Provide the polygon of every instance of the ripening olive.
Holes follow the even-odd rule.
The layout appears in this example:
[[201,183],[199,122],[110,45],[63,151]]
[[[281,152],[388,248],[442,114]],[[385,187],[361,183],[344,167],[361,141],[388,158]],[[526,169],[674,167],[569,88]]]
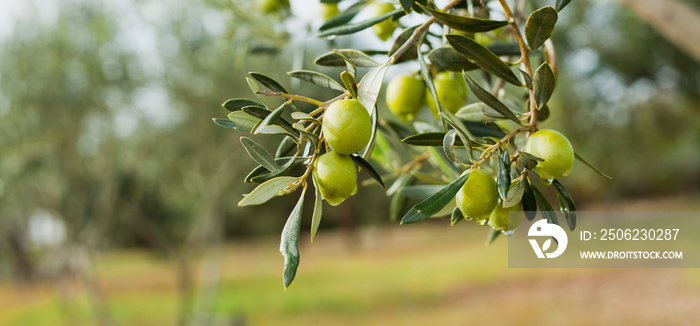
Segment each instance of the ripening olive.
[[[443,107],[444,110],[454,114],[464,105],[468,92],[468,87],[464,79],[453,72],[444,71],[437,74],[433,81],[438,95],[438,99]],[[439,117],[438,110],[431,92],[427,91],[426,101],[428,106],[436,119]]]
[[323,199],[333,206],[337,206],[350,196],[356,194],[357,190],[357,170],[353,161],[349,156],[340,154],[335,151],[331,151],[318,157],[314,165],[313,176],[315,184],[318,187]]
[[425,85],[422,79],[406,75],[401,75],[392,79],[389,83],[386,90],[386,103],[390,111],[396,115],[403,123],[407,123],[411,121],[422,107],[424,102],[425,92]]
[[496,206],[498,198],[497,185],[492,176],[488,173],[480,169],[476,169],[471,173],[466,182],[459,191],[456,196],[456,201],[459,208],[465,217],[469,217],[476,220],[482,220],[487,219]]
[[511,231],[516,229],[522,221],[524,214],[522,211],[522,202],[515,205],[510,207],[504,208],[499,205],[497,205],[491,214],[488,223],[490,225],[495,229],[501,231]]
[[323,18],[324,22],[326,22],[340,13],[339,9],[338,8],[337,3],[325,3],[321,2],[320,4],[319,11],[319,15]]
[[323,117],[322,128],[326,141],[331,148],[341,154],[348,155],[355,153],[365,147],[368,143],[371,137],[372,129],[372,123],[369,114],[363,105],[355,99],[338,100],[330,105],[326,110]]
[[543,159],[543,162],[539,162],[534,169],[543,179],[548,180],[558,179],[569,174],[573,166],[575,158],[573,147],[569,141],[564,135],[557,131],[551,130],[541,130],[532,134],[528,139],[526,143],[525,151]]
[[[398,27],[398,20],[393,20],[392,18],[388,18],[383,21],[379,23],[372,26],[374,32],[381,40],[385,41],[389,39],[393,34],[394,30]],[[384,2],[373,2],[369,8],[369,14],[370,18],[374,18],[386,14],[396,9],[392,3]]]
[[259,0],[258,3],[259,7],[263,12],[270,13],[276,12],[282,9],[283,8],[289,8],[290,6],[289,0]]

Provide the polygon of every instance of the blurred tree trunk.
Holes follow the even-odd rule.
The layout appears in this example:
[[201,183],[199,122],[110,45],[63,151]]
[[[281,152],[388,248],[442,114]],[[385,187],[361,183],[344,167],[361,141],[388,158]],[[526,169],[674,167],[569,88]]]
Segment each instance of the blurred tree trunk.
[[642,19],[650,24],[659,34],[691,56],[700,63],[700,19],[700,13],[693,7],[687,4],[677,0],[617,0],[618,2],[627,7]]

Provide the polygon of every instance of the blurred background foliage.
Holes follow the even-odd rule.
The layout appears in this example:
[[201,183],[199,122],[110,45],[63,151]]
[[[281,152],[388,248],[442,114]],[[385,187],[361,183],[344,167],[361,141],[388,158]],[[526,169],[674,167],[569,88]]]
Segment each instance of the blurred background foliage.
[[[281,81],[296,93],[325,100],[335,94],[287,79],[285,71],[300,69],[320,70],[312,64],[315,57],[336,47],[389,48],[390,44],[361,42],[374,36],[363,33],[355,39],[341,37],[329,42],[312,38],[321,21],[314,16],[316,1],[292,1],[293,17],[255,12],[252,2],[215,0],[166,2],[153,0],[101,1],[49,1],[25,0],[0,3],[0,238],[0,279],[28,281],[56,277],[65,271],[81,271],[93,252],[110,248],[145,248],[178,262],[184,276],[184,292],[193,291],[187,284],[190,256],[224,240],[279,233],[296,198],[279,198],[271,205],[239,208],[235,203],[253,187],[241,181],[254,164],[239,145],[239,134],[217,127],[210,118],[225,116],[220,104],[230,97],[253,97],[243,78],[248,71],[259,71]],[[543,126],[563,130],[583,157],[616,179],[607,182],[579,163],[565,183],[583,211],[590,205],[629,199],[687,195],[697,201],[700,181],[700,64],[653,31],[646,23],[624,8],[607,1],[575,1],[562,14],[553,37],[558,56],[559,82],[550,106],[553,115]],[[340,207],[325,210],[321,229],[341,228],[351,231],[363,225],[389,224],[387,202],[378,186],[365,187]],[[699,10],[698,1],[685,1]],[[398,64],[393,71],[406,69]]]

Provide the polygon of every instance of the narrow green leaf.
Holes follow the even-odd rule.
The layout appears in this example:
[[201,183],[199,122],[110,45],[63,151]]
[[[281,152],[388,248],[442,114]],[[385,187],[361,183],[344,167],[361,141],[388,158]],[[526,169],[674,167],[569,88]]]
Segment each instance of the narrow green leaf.
[[288,155],[294,150],[297,148],[297,143],[295,138],[289,137],[284,137],[283,139],[278,146],[277,151],[276,149],[275,157],[278,158]]
[[498,169],[497,178],[498,192],[502,200],[505,200],[509,189],[511,184],[510,167],[510,156],[505,148],[502,153],[498,159]]
[[511,184],[508,191],[505,199],[503,205],[505,207],[511,207],[517,205],[521,200],[523,196],[524,190],[524,182],[521,180]]
[[501,233],[500,231],[496,230],[493,228],[491,228],[487,237],[485,244],[488,245],[492,244],[495,240]]
[[387,19],[397,19],[405,15],[403,9],[397,9],[387,13],[361,22],[350,24],[342,25],[326,29],[317,35],[317,37],[322,38],[333,36],[346,35],[355,33],[370,27],[383,21]]
[[254,106],[262,108],[264,108],[264,105],[252,100],[241,98],[233,98],[235,99],[230,99],[223,103],[222,106],[226,109],[233,112],[241,109],[244,107],[250,106]]
[[[419,146],[442,146],[446,133],[444,132],[428,132],[426,133],[416,134],[402,139],[402,143],[403,142],[410,145]],[[460,139],[456,139],[454,146],[465,146]]]
[[336,81],[332,78],[324,74],[318,72],[306,70],[299,70],[297,71],[293,71],[286,73],[290,76],[319,86],[328,88],[339,91],[344,92],[345,90],[341,84]]
[[415,1],[416,0],[401,0],[400,2],[401,6],[405,13],[408,13],[411,9],[412,6]]
[[241,110],[232,112],[228,116],[229,120],[241,127],[249,131],[253,129],[261,120],[261,119],[252,116]]
[[[266,174],[267,174],[271,171],[262,166],[263,165],[259,165],[249,173],[244,180],[244,182],[248,183],[253,182],[252,180],[254,179],[259,180],[255,178],[257,177]],[[291,157],[280,157],[275,159],[276,164],[280,165],[284,166],[283,165],[287,163],[290,158]],[[295,164],[302,162],[303,158],[297,158]]]
[[341,13],[337,15],[327,22],[320,27],[319,30],[322,31],[338,26],[343,25],[351,21],[367,4],[367,2],[359,2],[352,5],[347,9]]
[[406,186],[400,189],[400,192],[407,197],[416,199],[423,200],[435,194],[441,190],[446,186],[444,185],[438,185],[422,184],[420,185]]
[[535,218],[537,211],[537,206],[535,198],[532,189],[528,180],[527,179],[523,181],[523,193],[522,200],[523,210],[527,219],[531,221]]
[[268,126],[276,124],[278,119],[279,119],[283,112],[284,112],[285,104],[283,104],[268,114],[257,127],[253,133],[258,134],[260,129]]
[[401,224],[407,224],[421,221],[437,213],[454,199],[454,197],[467,180],[469,173],[464,174],[430,197],[415,205],[406,213],[402,219]]
[[599,170],[595,167],[589,163],[584,159],[576,153],[575,154],[575,158],[577,159],[593,170],[598,174],[603,177],[610,180],[615,179]]
[[315,198],[313,214],[312,218],[311,231],[311,242],[312,244],[316,234],[319,227],[322,216],[322,195],[318,187],[314,178],[312,178],[315,190]]
[[381,177],[368,161],[367,161],[360,156],[356,154],[353,154],[349,156],[351,156],[352,160],[366,172],[384,188],[386,188],[384,183]]
[[503,116],[519,124],[520,122],[513,112],[504,104],[489,92],[482,88],[473,80],[465,73],[462,73],[470,89],[475,96],[480,100]]
[[555,9],[556,7],[557,12],[560,12],[565,6],[569,4],[571,0],[556,0],[555,5]]
[[[255,72],[249,72],[249,75],[259,82],[272,91],[277,92],[288,93],[286,89],[283,86],[273,79],[265,75]],[[301,111],[293,101],[291,104],[293,111]]]
[[454,129],[464,145],[465,151],[462,153],[467,155],[461,155],[461,158],[459,152],[455,152],[455,156],[464,164],[471,164],[472,158],[472,148],[470,138],[467,130],[465,126],[453,115],[450,112],[446,111],[439,114],[454,128]]
[[304,198],[306,188],[305,186],[300,197],[285,224],[281,237],[280,251],[284,258],[283,283],[285,290],[287,289],[295,277],[298,266],[300,261],[300,257],[298,247],[298,241],[300,229]]
[[528,47],[533,51],[541,47],[550,36],[558,19],[558,15],[556,10],[550,6],[546,6],[535,11],[530,15],[526,23],[525,30],[525,35],[528,43]]
[[[286,175],[291,169],[297,161],[297,156],[295,155],[287,160],[284,165],[277,169],[265,174],[251,178],[251,182],[256,183],[263,183],[274,178]],[[274,161],[277,163],[277,160]]]
[[362,158],[366,159],[366,160],[370,158],[374,149],[375,144],[378,133],[378,127],[379,123],[378,110],[372,110],[371,115],[371,119],[372,123],[371,128],[371,134],[370,139],[362,154]]
[[488,45],[487,48],[492,52],[498,56],[520,56],[521,54],[519,44],[516,42],[495,42]]
[[[404,43],[410,39],[416,29],[420,25],[416,25],[411,27],[404,29],[401,33],[395,40],[388,54],[391,57]],[[409,48],[404,54],[397,58],[394,63],[398,63],[417,58],[417,43],[415,43],[409,47]]]
[[[271,113],[270,111],[257,107],[246,107],[241,110],[250,116],[259,119],[266,119]],[[292,124],[283,118],[278,117],[275,123],[281,127],[294,136],[298,136],[300,134],[292,126]],[[230,117],[233,113],[228,116]]]
[[309,120],[313,121],[317,120],[307,113],[303,112],[292,112],[291,115],[292,118],[296,120]]
[[508,65],[495,54],[485,47],[477,42],[465,36],[457,34],[447,34],[445,36],[452,47],[469,59],[484,70],[516,86],[523,86]]
[[[246,77],[246,81],[249,86],[249,87],[256,97],[262,102],[266,109],[267,107],[267,103],[265,100],[265,96],[255,93],[261,90],[255,79],[248,77]],[[251,107],[253,106],[248,106]]]
[[508,21],[496,21],[492,20],[468,17],[457,15],[447,13],[419,5],[423,10],[432,16],[440,23],[448,26],[454,29],[471,33],[486,32],[508,25]]
[[461,108],[455,115],[457,117],[461,119],[473,122],[478,122],[497,121],[505,119],[502,115],[497,112],[489,107],[489,106],[482,102],[473,103]]
[[535,100],[538,108],[543,108],[550,98],[552,94],[555,87],[556,79],[554,73],[549,65],[545,62],[536,70],[534,78],[534,86],[533,84]]
[[459,222],[464,219],[464,217],[459,207],[455,207],[452,212],[451,219],[451,225],[453,226],[457,224]]
[[575,230],[576,222],[576,207],[574,202],[572,198],[567,190],[558,180],[554,180],[552,183],[554,189],[557,194],[559,201],[560,210],[564,215],[568,225],[571,231]]
[[552,207],[544,196],[537,187],[529,187],[531,189],[538,207],[543,216],[550,224],[554,224],[559,225],[558,219]]
[[346,67],[346,71],[354,78],[358,77],[357,76],[357,66],[347,57],[341,52],[335,49],[334,48],[333,52],[342,59],[345,64]]
[[241,131],[250,132],[250,129],[242,127],[234,123],[229,119],[215,118],[211,119],[218,125],[225,128],[229,128]]
[[445,135],[443,139],[443,150],[445,153],[448,159],[453,162],[458,162],[454,152],[453,150],[454,148],[454,144],[457,137],[457,133],[454,129],[450,129]]
[[340,50],[335,50],[320,56],[315,60],[315,64],[322,66],[329,66],[338,67],[347,66],[344,57],[357,67],[375,67],[381,65],[366,54],[358,50],[350,49],[342,49]]
[[358,96],[358,90],[356,82],[356,80],[353,75],[346,71],[342,71],[340,75],[343,83],[353,98],[357,98]]
[[391,64],[387,62],[369,71],[362,79],[358,87],[358,100],[368,111],[371,115],[374,110],[384,77]]
[[261,146],[255,142],[251,139],[246,137],[241,137],[240,140],[248,154],[259,164],[263,166],[267,169],[271,171],[277,170],[279,167],[275,162],[274,158]]
[[281,191],[290,186],[299,179],[295,177],[279,177],[267,181],[259,185],[243,198],[238,204],[238,206],[258,205],[266,202],[277,195]]
[[473,63],[465,56],[453,48],[451,47],[439,47],[430,51],[427,56],[430,61],[438,70],[459,71],[465,70],[468,71],[480,68]]

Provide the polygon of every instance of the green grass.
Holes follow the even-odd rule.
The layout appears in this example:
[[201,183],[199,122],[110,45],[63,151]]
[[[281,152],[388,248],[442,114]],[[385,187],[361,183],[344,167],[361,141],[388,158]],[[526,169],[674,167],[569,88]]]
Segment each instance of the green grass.
[[[358,238],[346,238],[342,233],[324,232],[310,245],[307,233],[301,237],[301,263],[296,279],[286,292],[282,285],[282,258],[277,237],[228,244],[223,250],[221,265],[222,278],[214,301],[213,319],[222,322],[239,318],[251,325],[449,325],[493,324],[586,325],[606,322],[623,325],[656,321],[667,324],[698,324],[696,308],[700,304],[700,273],[696,270],[650,269],[625,270],[621,269],[507,269],[507,243],[501,238],[491,247],[483,247],[487,229],[463,222],[453,227],[431,224],[365,230]],[[96,259],[96,270],[110,312],[119,325],[173,325],[177,319],[179,302],[175,263],[159,259],[147,253],[130,251],[103,254]],[[0,286],[0,325],[97,325],[86,290],[79,281],[65,283],[61,292],[57,286]]]

